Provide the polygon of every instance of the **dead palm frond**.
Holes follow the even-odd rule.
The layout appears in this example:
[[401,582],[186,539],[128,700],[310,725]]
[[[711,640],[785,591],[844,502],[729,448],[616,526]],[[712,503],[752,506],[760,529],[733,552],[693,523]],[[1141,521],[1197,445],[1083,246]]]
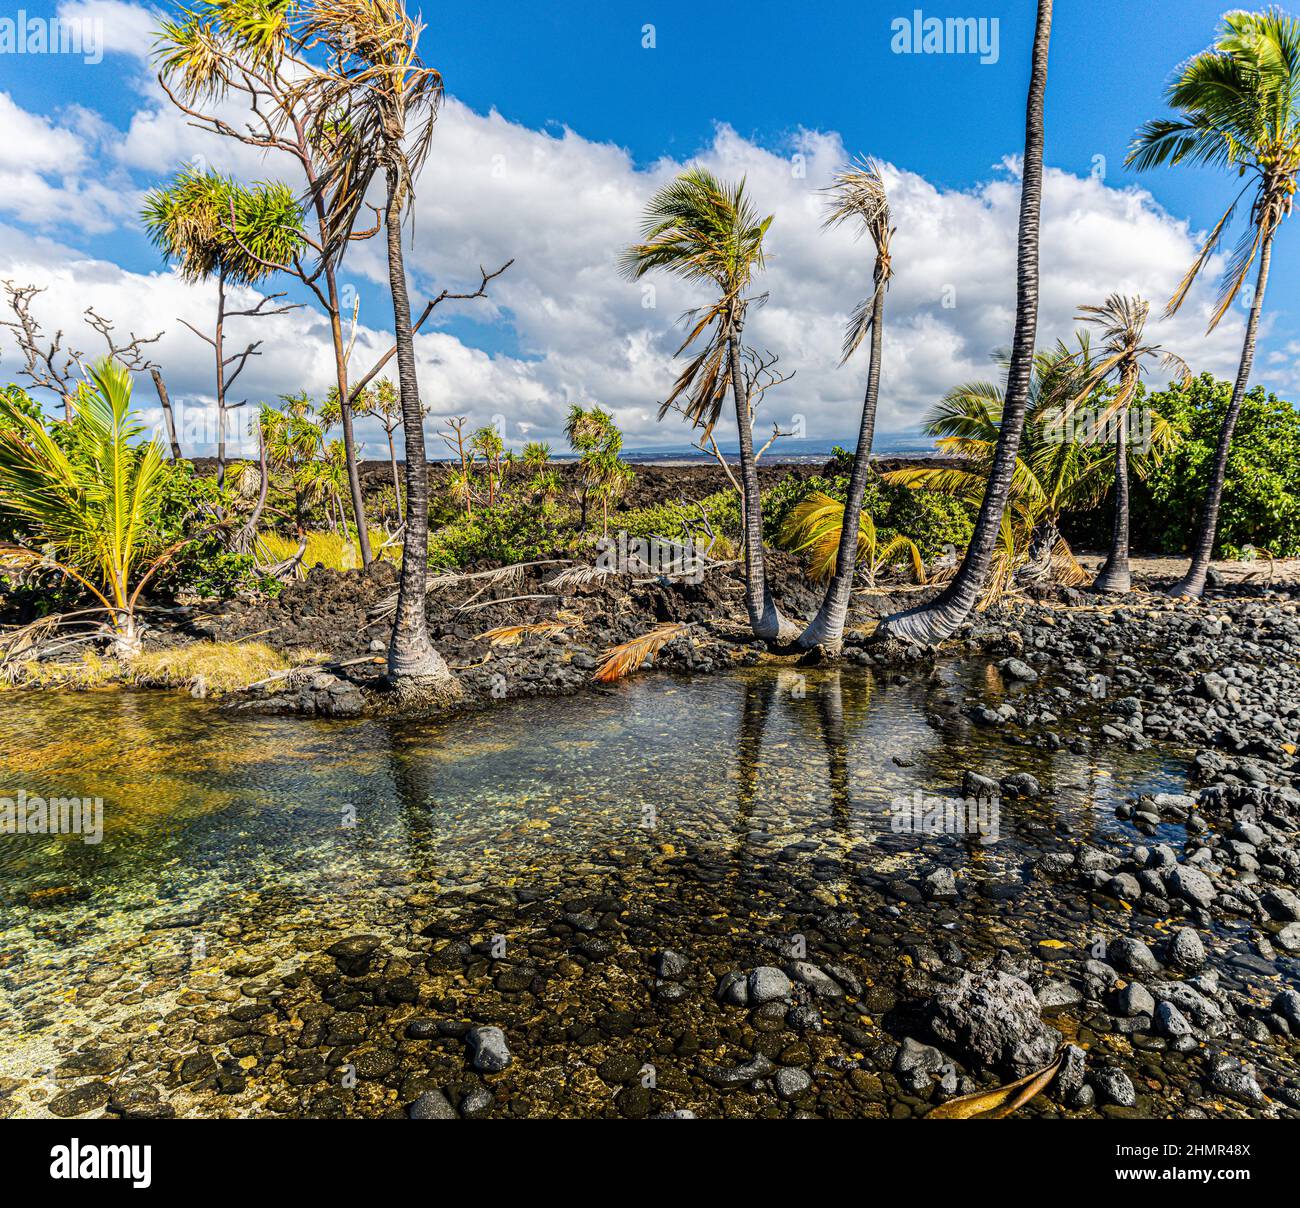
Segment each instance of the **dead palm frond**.
[[594,566],[573,566],[562,571],[544,584],[549,590],[560,593],[596,583],[617,572],[609,568]]
[[560,622],[548,621],[493,628],[478,635],[472,640],[477,641],[487,640],[493,647],[510,647],[519,645],[526,636],[552,636],[567,631],[567,625]]
[[1048,1088],[1057,1075],[1064,1061],[1067,1049],[1063,1047],[1054,1059],[1043,1068],[1013,1082],[988,1091],[983,1091],[951,1099],[939,1105],[926,1114],[926,1119],[1000,1119],[1008,1116]]
[[637,670],[667,644],[691,629],[689,624],[677,622],[667,622],[659,625],[649,632],[606,651],[604,659],[592,677],[598,682],[613,682]]

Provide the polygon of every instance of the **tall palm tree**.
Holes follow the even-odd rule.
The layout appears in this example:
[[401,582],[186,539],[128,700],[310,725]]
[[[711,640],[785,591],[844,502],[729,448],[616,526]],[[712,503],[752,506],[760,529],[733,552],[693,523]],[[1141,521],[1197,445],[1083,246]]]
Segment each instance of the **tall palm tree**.
[[308,39],[324,52],[328,66],[315,69],[302,86],[314,94],[310,109],[333,129],[347,128],[349,137],[332,141],[336,156],[328,168],[335,188],[352,200],[340,212],[340,221],[350,230],[362,205],[367,183],[382,170],[386,190],[383,211],[405,445],[406,525],[397,609],[388,657],[388,680],[404,703],[413,704],[453,695],[459,690],[454,676],[429,639],[426,614],[429,490],[426,449],[402,240],[402,220],[413,197],[414,179],[428,155],[443,90],[442,74],[422,62],[417,48],[422,24],[407,13],[403,0],[316,0],[307,20]]
[[829,190],[831,205],[824,225],[830,229],[851,221],[874,245],[873,294],[856,308],[846,331],[840,365],[850,358],[870,330],[870,357],[857,446],[848,486],[834,571],[821,607],[796,644],[805,650],[820,647],[830,654],[837,653],[841,645],[860,542],[859,524],[868,480],[880,381],[884,297],[892,271],[890,251],[890,210],[879,167],[870,161],[845,167],[837,175]]
[[737,421],[744,521],[747,611],[754,636],[769,642],[790,642],[798,632],[778,611],[765,576],[761,505],[749,407],[749,383],[742,367],[742,336],[754,273],[764,265],[764,240],[773,216],[760,219],[745,192],[745,181],[726,185],[702,167],[691,167],[655,194],[646,208],[641,241],[627,249],[621,260],[625,274],[634,281],[659,268],[689,281],[713,287],[717,297],[689,316],[695,321],[678,351],[679,355],[703,336],[707,343],[683,369],[659,412],[660,418],[683,397],[686,403],[681,409],[690,421],[710,434],[717,423],[729,391],[732,397]]
[[1171,371],[1181,383],[1190,379],[1190,370],[1181,358],[1159,346],[1142,343],[1150,304],[1142,298],[1111,294],[1102,306],[1082,306],[1078,318],[1101,328],[1102,350],[1100,359],[1085,374],[1075,402],[1080,402],[1108,379],[1113,379],[1114,391],[1097,418],[1103,428],[1114,428],[1115,497],[1111,547],[1107,560],[1092,584],[1094,590],[1119,594],[1127,593],[1132,588],[1129,553],[1130,519],[1128,433],[1130,409],[1148,359],[1159,356],[1163,367]]
[[1011,487],[1029,394],[1033,366],[1038,304],[1039,223],[1043,178],[1044,104],[1052,15],[1052,0],[1038,0],[1027,103],[1017,259],[1017,297],[1015,329],[998,441],[975,528],[963,562],[951,584],[932,602],[882,620],[878,633],[934,645],[950,636],[976,606],[991,570]]
[[1148,121],[1139,132],[1126,161],[1140,170],[1183,163],[1233,168],[1246,182],[1209,236],[1169,303],[1169,313],[1176,313],[1227,231],[1242,198],[1251,193],[1250,220],[1228,263],[1208,330],[1213,330],[1241,290],[1253,265],[1258,265],[1234,391],[1219,437],[1189,571],[1170,591],[1170,595],[1198,598],[1203,592],[1217,534],[1218,517],[1231,442],[1253,365],[1258,325],[1268,279],[1274,235],[1283,218],[1291,212],[1300,162],[1300,21],[1273,8],[1261,13],[1233,12],[1226,14],[1216,43],[1183,63],[1166,96],[1180,117]]

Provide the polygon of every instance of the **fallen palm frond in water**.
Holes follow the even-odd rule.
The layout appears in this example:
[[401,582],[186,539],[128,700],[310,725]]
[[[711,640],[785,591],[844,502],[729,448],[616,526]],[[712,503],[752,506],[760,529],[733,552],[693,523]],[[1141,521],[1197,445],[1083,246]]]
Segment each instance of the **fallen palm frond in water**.
[[603,661],[592,677],[598,682],[612,682],[637,670],[666,644],[687,631],[690,627],[687,623],[667,622],[636,638],[607,650]]
[[1067,1048],[1062,1048],[1053,1061],[1043,1068],[1007,1085],[951,1099],[937,1106],[926,1115],[925,1119],[1000,1119],[1008,1116],[1047,1088],[1057,1075],[1065,1058]]
[[567,628],[566,624],[556,621],[497,627],[480,634],[472,640],[478,641],[485,640],[491,645],[498,647],[516,646],[526,637],[535,635],[548,636],[564,632]]

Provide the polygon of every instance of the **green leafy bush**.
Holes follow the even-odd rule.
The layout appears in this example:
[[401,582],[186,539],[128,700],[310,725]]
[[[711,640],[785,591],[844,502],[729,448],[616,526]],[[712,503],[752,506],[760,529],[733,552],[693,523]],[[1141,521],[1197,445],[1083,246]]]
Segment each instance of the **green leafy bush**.
[[[1247,543],[1280,557],[1300,555],[1300,413],[1290,404],[1258,386],[1246,393],[1229,455],[1214,556],[1234,558]],[[1204,373],[1188,384],[1149,394],[1143,401],[1168,419],[1180,435],[1179,445],[1152,470],[1146,482],[1133,484],[1133,530],[1137,543],[1152,553],[1187,554],[1194,539],[1221,426],[1231,399],[1232,385]]]
[[464,567],[480,562],[507,564],[562,555],[572,546],[574,538],[570,525],[556,523],[553,516],[545,515],[539,510],[506,496],[492,508],[476,510],[472,518],[461,517],[429,534],[429,564],[442,567]]
[[[905,537],[915,543],[924,559],[930,562],[950,545],[961,551],[969,541],[974,521],[974,510],[961,500],[934,492],[884,484],[874,473],[867,482],[863,506],[874,522],[881,543],[886,543],[896,537]],[[831,474],[800,479],[790,475],[764,494],[764,520],[765,540],[779,544],[779,534],[792,509],[817,491],[841,502],[845,500],[854,455],[836,446],[832,456]]]
[[700,505],[704,508],[715,534],[735,537],[739,531],[739,496],[728,487],[701,500],[699,505],[677,501],[666,502],[620,513],[610,527],[626,531],[631,538],[647,538],[655,535],[677,541],[683,534],[683,522],[692,531],[698,532],[701,526]]

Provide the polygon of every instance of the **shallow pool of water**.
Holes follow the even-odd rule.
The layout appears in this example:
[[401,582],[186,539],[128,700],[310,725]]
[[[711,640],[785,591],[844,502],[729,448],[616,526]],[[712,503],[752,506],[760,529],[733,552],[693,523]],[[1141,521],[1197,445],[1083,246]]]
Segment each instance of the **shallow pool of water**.
[[[153,693],[8,693],[3,699],[0,796],[101,798],[103,840],[89,844],[79,835],[0,835],[0,1072],[21,1076],[56,1058],[65,1036],[79,1041],[114,1018],[92,988],[123,970],[132,1008],[164,1012],[190,971],[261,941],[319,930],[381,927],[396,902],[420,905],[449,890],[560,884],[568,874],[615,875],[640,912],[654,916],[659,895],[681,914],[664,860],[703,850],[739,872],[804,862],[835,878],[861,866],[907,878],[937,858],[979,883],[1013,883],[1057,826],[1085,835],[1117,827],[1112,806],[1135,792],[1183,789],[1185,765],[1175,756],[1102,747],[1086,756],[1013,746],[965,719],[970,702],[1002,696],[1000,677],[983,661],[942,663],[933,671],[886,677],[863,668],[798,672],[768,667],[712,678],[645,677],[585,695],[511,703],[485,714],[439,722],[324,722],[232,712],[180,695]],[[1038,801],[1002,800],[992,835],[918,834],[897,824],[918,801],[957,796],[966,767],[997,777],[1028,770],[1043,784]],[[962,923],[963,942],[998,942],[1016,923],[1000,908]]]

